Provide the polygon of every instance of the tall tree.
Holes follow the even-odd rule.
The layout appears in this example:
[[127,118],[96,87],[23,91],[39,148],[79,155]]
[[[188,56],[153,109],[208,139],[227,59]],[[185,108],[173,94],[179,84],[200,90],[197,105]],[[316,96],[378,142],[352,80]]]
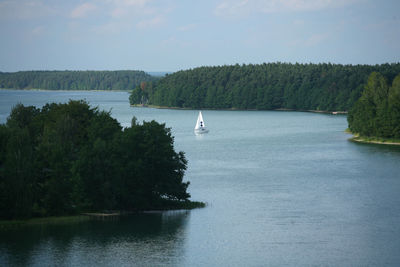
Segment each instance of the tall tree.
[[399,88],[400,80],[400,74],[394,80],[391,87],[388,86],[386,78],[381,73],[373,72],[369,77],[361,97],[350,111],[348,115],[349,128],[353,132],[361,135],[370,137],[397,138],[399,137],[400,119],[400,92]]

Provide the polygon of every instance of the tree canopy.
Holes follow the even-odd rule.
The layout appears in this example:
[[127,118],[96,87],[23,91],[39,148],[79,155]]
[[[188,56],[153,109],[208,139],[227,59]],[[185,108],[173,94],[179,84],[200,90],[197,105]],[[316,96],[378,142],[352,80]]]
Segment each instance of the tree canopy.
[[6,124],[0,124],[0,218],[25,218],[33,216],[63,215],[86,211],[113,210],[137,210],[155,208],[162,208],[168,203],[185,201],[191,196],[187,192],[188,182],[183,182],[187,161],[183,152],[175,152],[170,129],[154,121],[139,124],[133,118],[131,127],[124,128],[107,112],[90,107],[86,101],[70,101],[66,104],[47,104],[41,109],[19,104],[13,108]]
[[142,71],[22,71],[11,73],[0,72],[0,88],[17,89],[37,89],[60,90],[131,90],[144,81],[153,81],[159,79]]
[[390,86],[386,77],[380,73],[374,71],[369,77],[361,97],[350,111],[348,117],[349,129],[354,133],[367,137],[391,138],[400,139],[400,74],[397,75]]
[[256,109],[267,110],[283,108],[285,109],[306,110],[345,111],[350,109],[360,96],[364,85],[370,73],[378,70],[391,80],[400,72],[400,64],[364,65],[314,64],[297,64],[279,63],[258,64],[206,67],[202,67],[178,72],[168,75],[155,82],[148,82],[141,86],[137,86],[132,92],[130,98],[131,104],[149,104],[161,106],[189,108],[244,109]]

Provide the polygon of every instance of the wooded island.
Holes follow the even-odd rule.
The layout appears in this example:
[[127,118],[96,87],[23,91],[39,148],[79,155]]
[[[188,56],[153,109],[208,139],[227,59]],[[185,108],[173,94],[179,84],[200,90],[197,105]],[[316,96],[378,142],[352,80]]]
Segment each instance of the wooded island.
[[131,127],[124,128],[107,112],[90,107],[85,101],[71,101],[66,104],[47,104],[41,109],[31,106],[18,105],[13,108],[6,124],[0,124],[0,219],[8,219],[38,217],[56,215],[76,214],[82,212],[112,210],[135,211],[151,209],[190,208],[203,206],[203,203],[189,201],[190,194],[186,192],[189,182],[182,182],[187,165],[187,161],[183,152],[175,152],[170,129],[154,121],[139,123],[133,117]]

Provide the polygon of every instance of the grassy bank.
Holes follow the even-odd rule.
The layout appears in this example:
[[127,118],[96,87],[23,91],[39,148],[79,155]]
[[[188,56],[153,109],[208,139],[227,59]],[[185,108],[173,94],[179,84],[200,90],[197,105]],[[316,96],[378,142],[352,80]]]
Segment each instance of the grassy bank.
[[362,143],[378,144],[389,145],[400,145],[400,139],[383,138],[377,137],[370,137],[360,136],[359,134],[355,134],[353,133],[348,129],[345,131],[350,134],[353,134],[353,137],[349,139],[350,141]]
[[66,224],[77,223],[86,221],[90,220],[88,216],[76,215],[74,216],[57,216],[38,218],[33,218],[22,220],[0,220],[0,230],[9,228],[10,227],[27,226],[31,225],[48,224]]
[[[90,220],[90,216],[82,215],[74,215],[72,216],[56,216],[39,218],[35,218],[15,220],[0,220],[0,230],[6,229],[12,227],[27,226],[31,225],[48,224],[67,224],[84,222]],[[203,202],[193,201],[180,201],[166,200],[161,202],[153,207],[142,211],[135,211],[134,213],[144,212],[148,210],[189,210],[199,208],[203,208],[207,205]],[[128,215],[133,213],[131,212],[123,211],[118,213],[122,215]]]
[[187,210],[199,208],[203,208],[207,205],[203,202],[193,201],[180,201],[168,200],[164,200],[159,207],[156,207],[156,209],[167,210],[174,210],[185,209]]

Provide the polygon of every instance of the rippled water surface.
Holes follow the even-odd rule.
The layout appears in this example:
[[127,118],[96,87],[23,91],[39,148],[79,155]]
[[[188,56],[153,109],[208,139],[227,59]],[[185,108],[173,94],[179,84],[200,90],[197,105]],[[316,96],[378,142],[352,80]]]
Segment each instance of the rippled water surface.
[[131,265],[154,266],[275,266],[279,265],[300,266],[320,265],[329,266],[400,266],[400,149],[396,147],[358,144],[347,141],[350,136],[343,132],[347,125],[346,117],[299,112],[252,111],[202,111],[210,133],[203,136],[195,136],[193,132],[198,110],[169,110],[129,107],[127,92],[65,92],[0,90],[0,123],[4,123],[11,107],[17,103],[40,106],[49,101],[64,102],[70,99],[85,99],[101,109],[110,110],[123,126],[128,126],[133,115],[140,120],[157,120],[172,128],[176,149],[185,151],[189,163],[186,177],[191,183],[189,189],[193,199],[208,202],[207,208],[187,211],[141,214],[114,221],[94,221],[61,225],[38,225],[0,232],[0,265],[71,266],[127,266]]

